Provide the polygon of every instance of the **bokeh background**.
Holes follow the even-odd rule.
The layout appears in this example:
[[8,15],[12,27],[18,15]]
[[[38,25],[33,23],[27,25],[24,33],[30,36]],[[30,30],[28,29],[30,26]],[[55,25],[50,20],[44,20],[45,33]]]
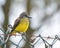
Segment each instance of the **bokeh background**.
[[[40,33],[41,35],[49,37],[48,36],[54,37],[56,34],[59,34],[60,31],[59,28],[60,28],[60,25],[59,24],[60,24],[59,18],[60,18],[60,0],[27,0],[26,9],[30,17],[31,16],[32,17],[28,31],[26,33],[28,37],[28,40],[33,40],[33,42],[37,41],[39,38],[36,39],[34,40],[33,40],[34,38],[32,38],[32,36],[38,36]],[[6,0],[6,3],[4,5],[0,5],[3,9],[2,9],[4,13],[5,19],[4,22],[2,26],[3,26],[3,29],[6,31],[8,27],[7,26],[9,24],[9,16],[14,16],[14,13],[13,12],[14,10],[12,10],[15,7],[15,8],[17,8],[17,6],[15,6],[17,4],[20,5],[20,2],[22,4],[24,3],[24,0],[23,1],[22,0],[20,1],[19,0],[18,1],[17,0],[14,2],[14,0]],[[35,48],[46,48],[44,47],[44,43],[40,43],[43,42],[41,40],[35,45]],[[28,45],[28,43],[23,43],[25,44],[23,48],[32,48],[31,46]],[[59,47],[56,47],[59,46],[58,42],[60,42],[59,40],[56,44],[58,45],[55,47],[55,44],[53,48],[59,48]],[[10,47],[9,42],[7,42],[7,48],[12,48],[12,47]],[[47,40],[50,43],[52,40],[47,40],[47,39],[44,39]],[[24,11],[25,10],[25,8],[22,7],[24,10],[21,10],[21,11]],[[16,14],[19,14],[18,12],[20,11],[17,12],[15,12]],[[12,12],[12,15],[10,15],[11,13],[10,12]],[[1,2],[1,4],[3,3]],[[24,4],[23,6],[25,6]],[[18,17],[18,15],[16,15]],[[12,17],[10,17],[10,18],[12,18]],[[12,20],[12,19],[10,19],[10,20]],[[14,7],[11,6],[14,6]],[[0,21],[0,22],[2,22]],[[11,21],[10,22],[11,23]],[[12,23],[12,24],[14,24]],[[52,26],[50,27],[50,26]],[[42,34],[41,33],[42,32]],[[15,47],[13,46],[15,48]],[[25,1],[26,1],[26,0]],[[3,1],[4,2],[4,1]],[[22,3],[21,2],[22,2]],[[12,7],[12,8],[11,7]],[[19,8],[18,8],[19,9]],[[16,10],[15,10],[16,11]],[[51,32],[51,33],[50,32]],[[44,34],[45,33],[45,34]],[[60,36],[59,36],[60,37]],[[0,48],[1,48],[1,47]]]

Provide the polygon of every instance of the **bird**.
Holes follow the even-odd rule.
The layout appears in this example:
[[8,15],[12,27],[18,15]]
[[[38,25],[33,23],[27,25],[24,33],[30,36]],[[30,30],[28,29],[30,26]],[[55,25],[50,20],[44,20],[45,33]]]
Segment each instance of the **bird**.
[[28,16],[26,12],[21,13],[20,15],[15,21],[11,31],[12,34],[21,33],[25,33],[26,32],[28,28],[30,23],[30,18],[32,18]]

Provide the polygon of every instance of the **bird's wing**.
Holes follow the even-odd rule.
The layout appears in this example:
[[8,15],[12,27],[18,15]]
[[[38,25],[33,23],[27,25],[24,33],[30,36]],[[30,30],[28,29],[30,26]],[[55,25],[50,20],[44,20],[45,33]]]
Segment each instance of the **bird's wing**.
[[11,32],[13,32],[20,22],[20,19],[16,19],[12,30]]

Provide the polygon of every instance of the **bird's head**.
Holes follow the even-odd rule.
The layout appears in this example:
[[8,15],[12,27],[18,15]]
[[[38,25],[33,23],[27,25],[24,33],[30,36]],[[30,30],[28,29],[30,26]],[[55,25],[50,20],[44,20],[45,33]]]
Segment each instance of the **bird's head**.
[[24,12],[20,14],[20,18],[24,18],[25,17],[30,19],[31,17],[28,16],[26,12]]

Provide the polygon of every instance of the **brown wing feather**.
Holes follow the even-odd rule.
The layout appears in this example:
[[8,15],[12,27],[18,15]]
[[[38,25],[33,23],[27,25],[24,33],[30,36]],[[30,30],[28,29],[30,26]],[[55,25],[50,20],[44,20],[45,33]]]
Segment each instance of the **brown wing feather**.
[[13,29],[10,31],[13,32],[16,27],[17,27],[20,22],[20,19],[16,19],[15,23],[14,24]]

